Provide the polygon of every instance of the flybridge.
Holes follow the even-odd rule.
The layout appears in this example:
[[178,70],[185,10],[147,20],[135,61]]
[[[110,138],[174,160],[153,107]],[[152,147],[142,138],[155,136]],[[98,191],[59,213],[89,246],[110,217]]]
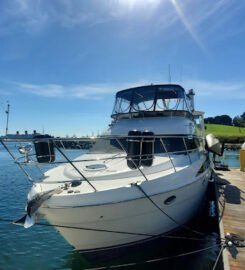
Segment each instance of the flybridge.
[[184,88],[179,85],[169,84],[165,84],[163,85],[155,85],[143,86],[120,91],[117,93],[114,108],[112,114],[112,118],[117,118],[118,115],[125,114],[132,114],[142,112],[153,112],[176,111],[183,111],[191,113],[194,109],[193,102],[193,96],[194,94],[192,90],[186,95]]

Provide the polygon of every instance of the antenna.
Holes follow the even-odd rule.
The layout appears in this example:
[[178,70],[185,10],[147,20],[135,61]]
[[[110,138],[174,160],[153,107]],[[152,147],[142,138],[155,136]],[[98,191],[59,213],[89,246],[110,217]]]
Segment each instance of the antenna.
[[171,84],[171,65],[169,63],[168,67],[169,79],[169,84]]
[[8,129],[9,119],[10,109],[10,105],[8,101],[7,102],[7,110],[5,111],[7,116],[6,125],[6,132],[5,134],[7,137],[8,133]]
[[182,78],[183,70],[183,66],[181,64],[180,69],[180,82],[182,85]]

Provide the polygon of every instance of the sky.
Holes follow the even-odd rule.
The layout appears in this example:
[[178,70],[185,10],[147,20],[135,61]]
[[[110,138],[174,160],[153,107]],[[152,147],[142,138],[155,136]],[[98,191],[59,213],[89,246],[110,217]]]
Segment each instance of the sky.
[[0,0],[0,134],[4,134],[6,122],[6,105],[10,103],[9,133],[14,133],[18,130],[22,132],[35,130],[57,136],[80,136],[100,133],[106,129],[109,123],[116,92],[129,87],[150,84],[168,83],[170,81],[180,84],[187,90],[191,88],[195,90],[196,110],[205,111],[205,117],[226,114],[232,117],[242,114],[245,110],[245,1],[230,0],[86,0]]

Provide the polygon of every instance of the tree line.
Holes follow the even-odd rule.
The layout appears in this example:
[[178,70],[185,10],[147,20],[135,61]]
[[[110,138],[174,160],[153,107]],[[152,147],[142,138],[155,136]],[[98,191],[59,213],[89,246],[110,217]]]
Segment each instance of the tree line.
[[235,116],[233,119],[228,115],[220,115],[213,117],[208,117],[204,119],[205,124],[216,124],[232,126],[243,127],[245,127],[245,112],[243,112],[243,114],[239,116]]

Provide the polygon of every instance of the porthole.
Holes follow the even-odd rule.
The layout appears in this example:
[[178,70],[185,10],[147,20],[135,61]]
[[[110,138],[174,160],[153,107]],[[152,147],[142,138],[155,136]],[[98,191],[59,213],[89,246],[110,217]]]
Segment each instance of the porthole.
[[164,204],[169,205],[173,203],[176,199],[176,196],[174,195],[169,197],[164,201]]

